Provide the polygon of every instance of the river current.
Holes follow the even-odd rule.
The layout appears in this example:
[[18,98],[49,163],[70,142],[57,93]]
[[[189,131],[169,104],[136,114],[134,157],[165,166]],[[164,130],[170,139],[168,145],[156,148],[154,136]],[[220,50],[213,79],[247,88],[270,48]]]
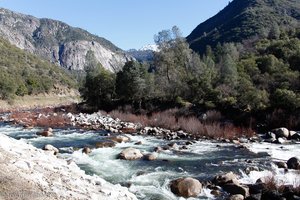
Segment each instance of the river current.
[[[124,185],[140,199],[147,200],[173,200],[180,199],[173,194],[168,187],[171,180],[182,177],[193,177],[203,181],[210,181],[215,175],[232,171],[240,175],[242,183],[254,183],[258,178],[269,174],[277,176],[279,181],[283,181],[288,184],[299,184],[297,180],[300,176],[292,173],[288,174],[274,166],[271,161],[275,159],[281,160],[285,160],[293,156],[300,156],[299,144],[282,146],[281,145],[261,144],[256,143],[250,146],[250,150],[245,148],[240,148],[234,144],[220,143],[208,140],[198,141],[190,145],[183,149],[181,147],[185,146],[186,141],[172,141],[177,143],[174,148],[159,153],[157,160],[151,161],[142,160],[130,161],[116,159],[118,155],[124,148],[133,147],[139,149],[144,154],[151,153],[155,147],[168,145],[171,142],[148,136],[138,136],[126,135],[130,138],[130,142],[124,143],[118,143],[114,148],[103,148],[93,149],[89,155],[82,153],[82,148],[88,146],[93,147],[98,142],[108,140],[107,132],[103,131],[86,131],[78,129],[54,129],[54,137],[40,137],[35,134],[43,129],[34,128],[29,130],[22,127],[13,126],[3,123],[0,126],[0,132],[16,139],[24,140],[38,148],[42,148],[45,144],[51,144],[60,150],[59,157],[69,160],[73,160],[89,175],[95,174],[112,183]],[[198,198],[189,198],[192,199],[216,199],[210,193],[210,189],[205,189]],[[243,170],[249,166],[257,167],[262,171],[258,172],[251,172],[248,176]],[[136,145],[137,141],[142,144]]]

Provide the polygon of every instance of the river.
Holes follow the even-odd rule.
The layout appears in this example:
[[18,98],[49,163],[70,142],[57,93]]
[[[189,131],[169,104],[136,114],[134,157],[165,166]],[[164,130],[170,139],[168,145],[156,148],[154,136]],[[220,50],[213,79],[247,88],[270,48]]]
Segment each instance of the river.
[[[69,160],[74,160],[88,174],[95,174],[115,184],[120,184],[128,187],[139,199],[148,200],[175,200],[180,199],[173,194],[169,188],[169,182],[174,179],[181,177],[194,177],[202,181],[206,181],[211,180],[216,174],[232,171],[240,175],[242,182],[247,183],[255,182],[257,178],[270,174],[276,175],[279,181],[283,181],[287,184],[299,184],[299,174],[291,173],[287,173],[273,165],[271,161],[275,159],[286,160],[293,156],[300,156],[300,151],[299,144],[281,146],[283,145],[260,143],[249,144],[249,148],[240,148],[234,144],[222,143],[206,140],[196,142],[190,145],[185,146],[186,140],[176,141],[177,145],[173,148],[162,152],[158,154],[158,159],[153,161],[140,160],[134,161],[118,160],[117,156],[122,150],[128,147],[133,147],[142,151],[142,153],[151,153],[155,147],[168,145],[171,141],[167,141],[148,136],[138,136],[126,135],[131,138],[129,143],[118,143],[114,148],[103,148],[95,149],[88,155],[82,153],[82,148],[86,146],[95,146],[96,142],[107,140],[107,132],[103,131],[87,131],[73,128],[69,129],[54,129],[54,137],[40,137],[35,134],[43,129],[38,128],[28,129],[3,123],[0,123],[0,132],[16,139],[24,140],[36,147],[41,148],[48,143],[60,149],[59,157]],[[189,198],[192,199],[215,199],[208,189],[204,189],[201,195],[197,198]],[[251,172],[249,176],[243,172],[245,167],[256,166],[262,171],[258,172]],[[142,143],[136,146],[137,141]],[[181,149],[184,145],[187,149]]]

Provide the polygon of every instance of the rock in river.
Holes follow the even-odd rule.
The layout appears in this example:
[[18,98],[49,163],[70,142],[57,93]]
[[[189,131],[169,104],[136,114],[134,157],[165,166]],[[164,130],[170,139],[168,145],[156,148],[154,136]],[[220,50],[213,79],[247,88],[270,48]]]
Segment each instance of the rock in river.
[[119,154],[118,158],[119,156],[119,159],[130,160],[135,160],[139,159],[143,157],[143,155],[140,151],[140,150],[133,148],[128,148],[124,150]]
[[287,162],[287,165],[289,169],[291,169],[300,170],[300,159],[296,157],[294,157],[290,158]]
[[52,151],[54,155],[58,154],[59,152],[59,150],[57,148],[50,144],[48,144],[44,146],[43,150],[48,151]]
[[197,179],[191,178],[181,178],[171,181],[170,186],[172,192],[177,195],[183,197],[187,198],[192,197],[196,197],[201,193],[202,189],[202,185]]

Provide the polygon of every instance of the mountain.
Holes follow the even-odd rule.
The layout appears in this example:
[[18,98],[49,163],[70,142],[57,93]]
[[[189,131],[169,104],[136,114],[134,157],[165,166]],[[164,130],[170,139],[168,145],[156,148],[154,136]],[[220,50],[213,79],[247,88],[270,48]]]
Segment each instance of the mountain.
[[154,57],[154,52],[157,52],[158,50],[158,46],[154,44],[149,44],[145,46],[144,46],[138,50],[134,49],[131,49],[126,52],[133,57],[138,61],[140,62],[147,61],[152,61]]
[[130,56],[106,39],[96,36],[82,29],[72,27],[62,22],[49,19],[39,19],[32,16],[17,13],[6,9],[0,8],[0,36],[6,39],[18,47],[48,60],[55,64],[70,70],[83,70],[86,62],[86,55],[89,50],[93,51],[94,54],[97,61],[101,63],[103,67],[111,71],[117,71],[121,69],[125,62],[132,59]]
[[22,96],[29,94],[29,95],[43,93],[54,92],[58,94],[68,93],[73,88],[77,88],[76,83],[70,75],[63,69],[52,64],[48,61],[41,60],[40,58],[30,53],[24,51],[11,44],[7,41],[1,38],[0,39],[0,99],[4,99],[8,100],[13,99],[15,95]]
[[207,45],[215,46],[218,42],[222,43],[227,42],[240,42],[246,39],[248,39],[254,36],[268,36],[271,32],[278,31],[281,29],[297,28],[300,24],[300,0],[233,0],[221,11],[216,15],[197,26],[187,38],[188,41],[192,49],[199,52],[203,52]]
[[158,50],[158,45],[154,44],[149,44],[147,45],[146,45],[139,49],[139,51],[145,51],[149,50],[155,52],[159,51]]

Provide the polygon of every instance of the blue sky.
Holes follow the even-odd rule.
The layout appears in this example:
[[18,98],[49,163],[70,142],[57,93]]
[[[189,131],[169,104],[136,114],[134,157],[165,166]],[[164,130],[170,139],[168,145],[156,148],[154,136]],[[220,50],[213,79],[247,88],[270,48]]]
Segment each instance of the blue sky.
[[176,24],[180,29],[185,37],[200,23],[213,16],[228,4],[229,0],[0,0],[0,7],[23,13],[28,14],[41,18],[49,18],[59,20],[67,23],[73,26],[85,29],[92,33],[105,38],[109,40],[119,47],[125,50],[132,48],[139,48],[145,45],[154,43],[153,36],[162,30],[169,29]]

